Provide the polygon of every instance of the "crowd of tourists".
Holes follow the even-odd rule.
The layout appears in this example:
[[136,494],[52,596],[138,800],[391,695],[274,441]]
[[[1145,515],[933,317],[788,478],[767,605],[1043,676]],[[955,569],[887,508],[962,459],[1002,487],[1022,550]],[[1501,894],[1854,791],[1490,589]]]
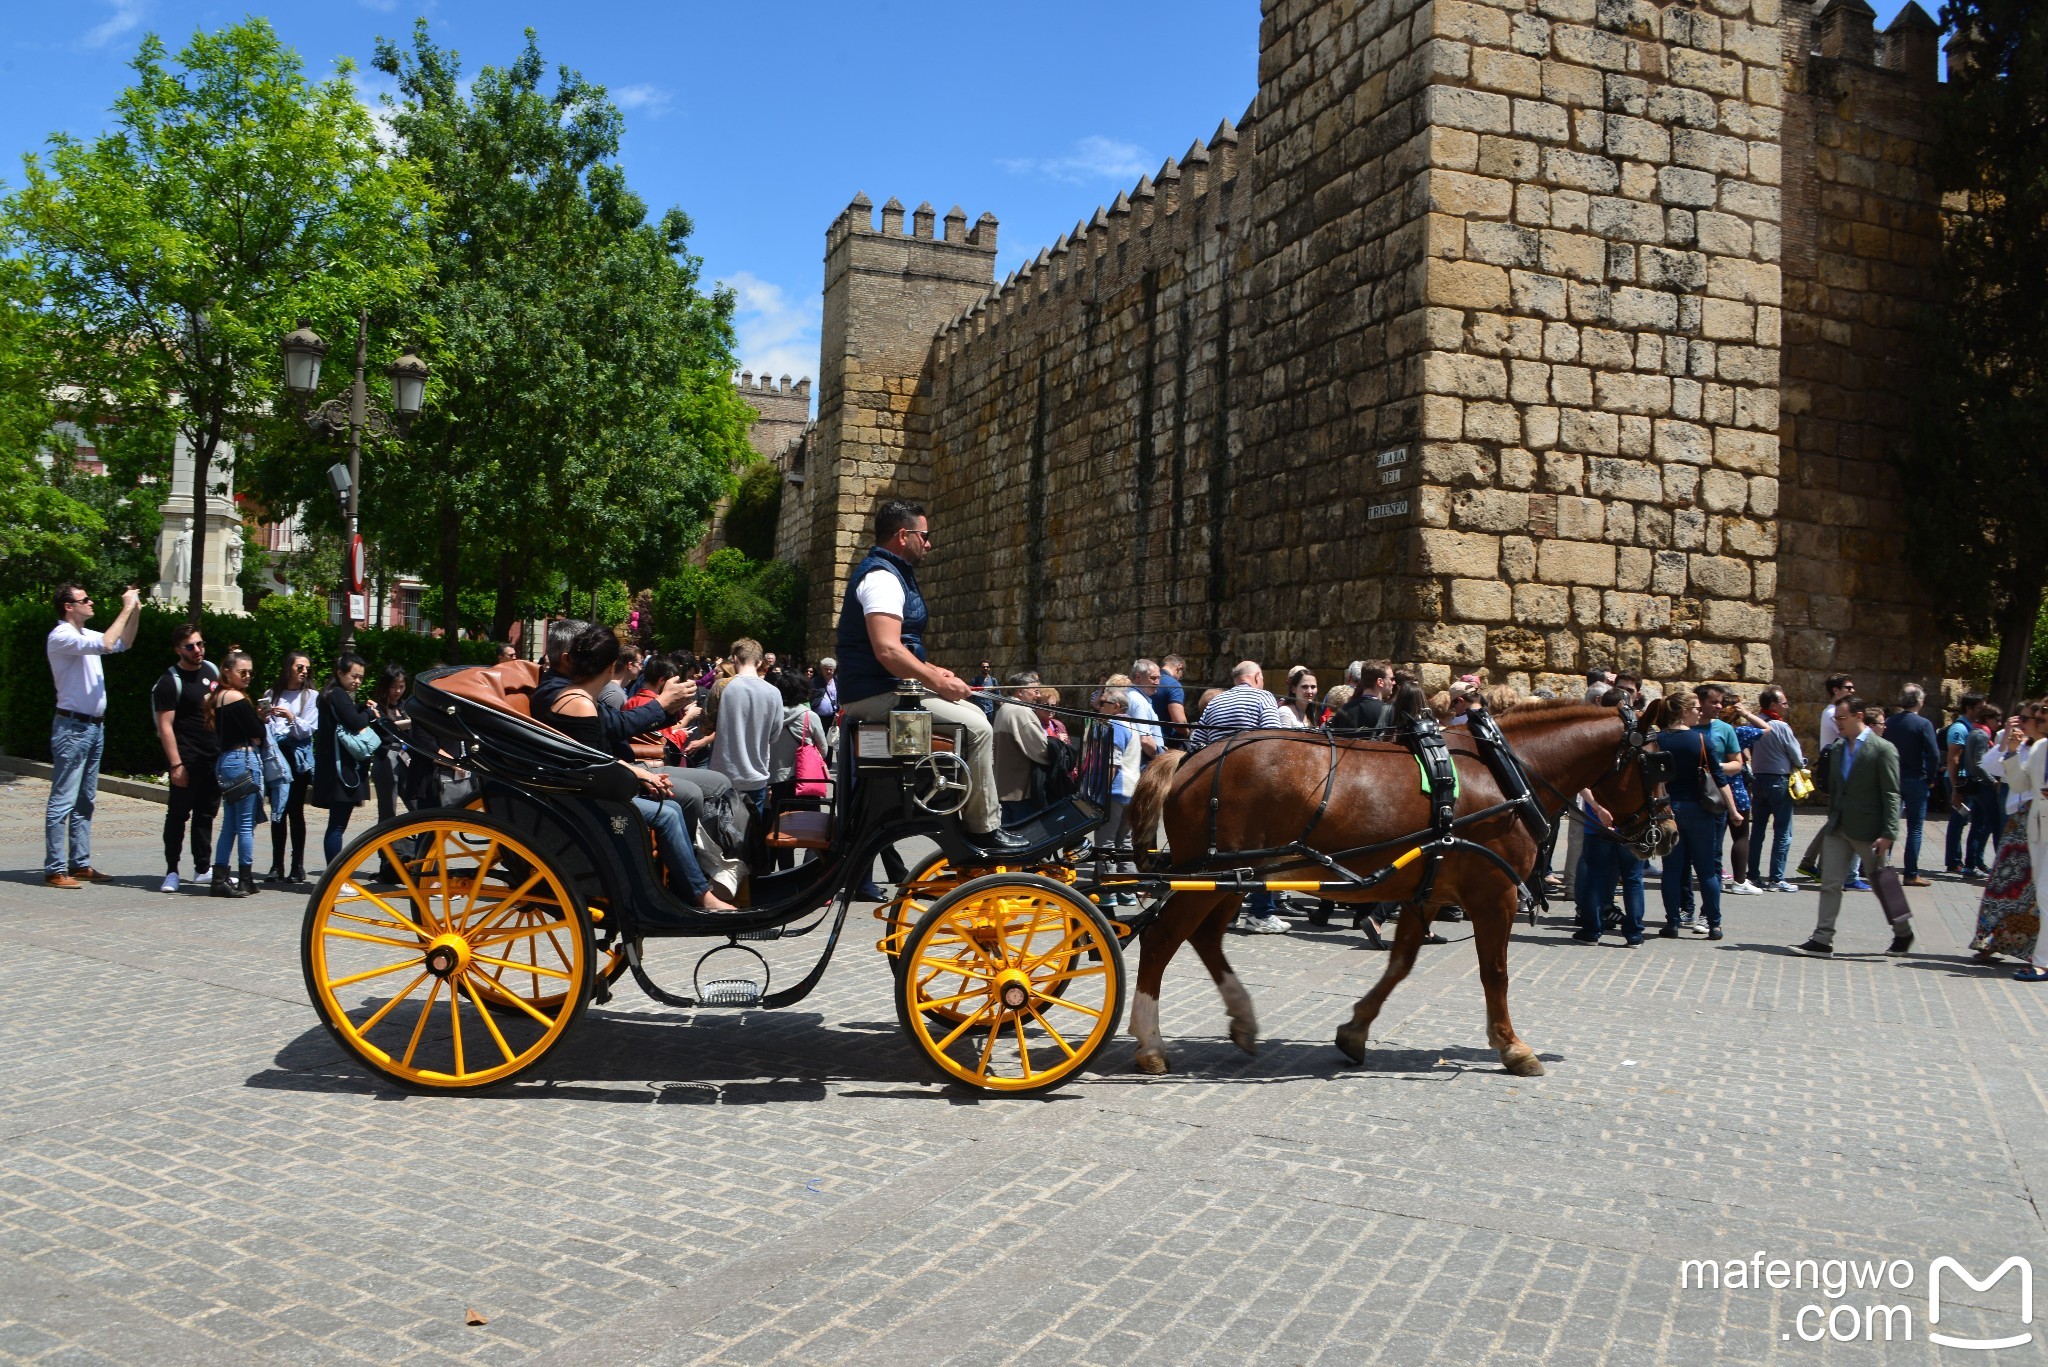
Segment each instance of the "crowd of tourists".
[[[1730,683],[1658,690],[1630,672],[1592,669],[1582,701],[1635,708],[1675,760],[1667,786],[1678,842],[1657,871],[1664,938],[1723,939],[1725,898],[1798,892],[1797,877],[1820,886],[1816,928],[1796,953],[1831,956],[1845,892],[1876,891],[1892,930],[1891,953],[1909,953],[1914,937],[1899,887],[1928,887],[1935,872],[1925,834],[1930,812],[1946,811],[1940,874],[1984,885],[1972,949],[1980,961],[2022,960],[2021,979],[2048,982],[2048,949],[2037,932],[2048,858],[2048,699],[2007,709],[1967,692],[1946,717],[1930,717],[1925,689],[1908,684],[1888,708],[1862,697],[1850,676],[1829,677],[1812,755],[1789,721],[1786,693],[1767,686],[1750,698]],[[534,717],[634,767],[639,806],[680,896],[703,908],[729,908],[745,862],[787,863],[792,853],[763,846],[764,825],[780,804],[825,796],[843,713],[836,660],[784,662],[749,638],[716,657],[648,653],[627,633],[570,619],[547,622]],[[217,897],[253,894],[259,827],[269,826],[269,884],[306,883],[307,807],[324,814],[322,855],[334,861],[358,809],[375,800],[377,817],[448,800],[449,770],[410,753],[404,667],[385,664],[366,693],[367,662],[344,651],[321,680],[304,652],[290,652],[259,679],[258,662],[233,645],[210,656],[203,631],[182,625],[149,700],[168,776],[162,891],[178,892],[188,838],[195,877]],[[1000,676],[986,659],[967,685],[992,738],[993,795],[1002,827],[1015,827],[1077,787],[1085,728],[1107,736],[1109,809],[1090,851],[1100,874],[1132,873],[1154,834],[1129,829],[1127,807],[1144,767],[1170,749],[1198,749],[1246,727],[1377,729],[1423,718],[1458,728],[1476,707],[1498,715],[1526,701],[1516,687],[1465,674],[1429,695],[1418,674],[1379,660],[1352,661],[1342,683],[1324,692],[1313,668],[1293,666],[1275,693],[1258,662],[1245,661],[1190,702],[1185,659],[1171,653],[1064,691],[1027,669]],[[134,643],[135,591],[105,633],[87,630],[93,600],[70,584],[59,591],[48,651],[57,689],[45,883],[67,889],[104,878],[91,864],[90,831],[107,702],[100,658]],[[1646,942],[1645,863],[1610,835],[1616,816],[1583,791],[1553,847],[1547,892],[1574,908],[1578,941]],[[1247,896],[1237,927],[1250,933],[1286,933],[1289,913],[1327,924],[1330,902]],[[1792,812],[1816,788],[1827,796],[1827,823],[1794,862]],[[1375,940],[1393,906],[1357,907],[1353,923]]]

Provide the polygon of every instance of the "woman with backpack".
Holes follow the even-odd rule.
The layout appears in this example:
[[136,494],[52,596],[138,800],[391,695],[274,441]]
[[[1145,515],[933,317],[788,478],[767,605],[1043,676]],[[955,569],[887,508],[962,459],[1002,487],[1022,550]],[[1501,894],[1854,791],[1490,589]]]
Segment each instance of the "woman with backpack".
[[[282,763],[283,775],[270,783],[269,802],[273,861],[266,882],[296,884],[305,883],[306,805],[314,774],[314,740],[319,718],[318,695],[311,685],[311,662],[306,652],[292,651],[286,655],[272,688],[264,694],[259,710],[266,722],[272,751]],[[291,852],[290,873],[286,872],[285,855],[288,829]]]
[[367,669],[362,657],[346,651],[337,658],[330,680],[318,699],[318,722],[315,737],[313,803],[329,814],[323,841],[325,860],[331,864],[341,850],[354,809],[370,798],[371,759],[380,743],[372,728],[378,710],[374,702],[360,707],[355,699]]

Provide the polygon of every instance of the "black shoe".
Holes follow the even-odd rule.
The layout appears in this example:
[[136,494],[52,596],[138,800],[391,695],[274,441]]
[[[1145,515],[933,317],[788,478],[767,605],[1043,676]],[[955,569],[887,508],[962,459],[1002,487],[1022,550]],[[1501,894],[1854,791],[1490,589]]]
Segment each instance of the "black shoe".
[[237,884],[240,894],[245,897],[255,895],[258,890],[251,866],[241,866],[239,870],[239,878]]
[[273,885],[281,885],[287,883],[287,877],[282,865],[274,865],[265,875],[263,881]]
[[1893,955],[1904,955],[1910,952],[1915,938],[1913,933],[1909,928],[1898,933],[1886,953]]
[[1660,938],[1681,938],[1681,931],[1677,926],[1665,925],[1657,931]]
[[290,884],[294,886],[304,885],[308,882],[303,866],[295,866],[285,880]]
[[1811,939],[1801,944],[1791,947],[1791,952],[1796,954],[1813,957],[1832,958],[1832,949],[1830,945]]
[[1723,931],[1719,927],[1710,929],[1707,933],[1705,938],[1710,941],[1719,941],[1724,939]]
[[1021,853],[1030,848],[1030,842],[1025,838],[1000,828],[984,833],[968,833],[966,838],[981,855],[993,857],[1011,856]]
[[1354,928],[1362,931],[1374,949],[1385,950],[1387,947],[1382,935],[1380,923],[1373,916],[1363,914],[1354,921]]
[[244,895],[236,889],[224,868],[217,865],[211,870],[210,895],[219,898],[237,898]]
[[1575,941],[1582,944],[1597,944],[1601,937],[1601,933],[1597,931],[1590,932],[1582,929],[1574,932],[1571,937]]

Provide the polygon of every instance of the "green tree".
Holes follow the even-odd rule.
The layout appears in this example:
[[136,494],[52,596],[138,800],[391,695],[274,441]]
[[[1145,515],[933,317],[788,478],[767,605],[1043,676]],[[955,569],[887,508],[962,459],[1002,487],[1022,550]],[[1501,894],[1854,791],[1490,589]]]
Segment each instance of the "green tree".
[[407,460],[433,476],[402,488],[365,481],[374,525],[390,554],[431,571],[443,589],[437,600],[451,641],[464,582],[489,582],[497,594],[490,635],[502,640],[532,583],[559,572],[581,593],[611,578],[649,583],[681,562],[745,452],[744,431],[752,415],[730,386],[732,296],[698,289],[698,261],[685,252],[691,222],[677,209],[652,222],[615,163],[623,121],[602,87],[559,68],[550,91],[533,32],[509,67],[484,67],[465,85],[457,53],[434,46],[422,19],[407,50],[381,40],[374,63],[399,84],[390,123],[409,151],[429,166],[437,208],[430,235],[437,276],[425,303],[443,343],[436,357],[437,400],[410,434]]
[[760,461],[746,468],[739,477],[737,489],[724,517],[723,529],[726,543],[756,560],[767,560],[773,557],[784,483],[781,471],[767,461]]
[[[0,594],[11,596],[45,592],[64,579],[84,579],[94,566],[93,550],[105,527],[98,512],[63,488],[55,477],[63,450],[54,430],[57,414],[52,404],[47,342],[41,319],[0,293]],[[23,273],[20,262],[0,260],[0,270],[18,282]]]
[[754,561],[737,548],[725,547],[711,554],[703,566],[687,564],[653,588],[656,643],[666,649],[691,647],[699,624],[714,641],[729,642],[742,636],[754,636],[770,649],[791,653],[801,649],[806,580],[801,569],[785,561]]
[[1942,9],[1943,25],[1968,37],[1941,95],[1941,139],[1934,165],[1950,198],[1942,265],[1948,305],[1926,321],[1927,387],[1915,440],[1899,459],[1915,504],[1908,550],[1952,629],[2000,644],[1992,695],[2009,704],[2022,694],[2048,567],[2048,464],[2041,453],[2048,428],[2048,197],[2048,9],[2026,0],[1951,0]]
[[[28,268],[26,286],[54,351],[53,372],[91,400],[82,418],[173,422],[193,453],[194,507],[203,506],[198,487],[214,459],[255,429],[284,427],[269,415],[282,393],[277,341],[303,315],[339,336],[361,306],[389,316],[418,294],[428,274],[421,228],[428,199],[416,165],[386,154],[341,62],[333,78],[315,84],[265,21],[253,17],[211,34],[199,32],[173,60],[157,37],[147,37],[131,64],[136,80],[115,102],[113,129],[89,142],[53,135],[45,157],[25,157],[25,183],[0,209],[0,226],[14,235]],[[192,563],[203,562],[206,523],[194,525]],[[189,611],[197,621],[203,585],[194,574]]]

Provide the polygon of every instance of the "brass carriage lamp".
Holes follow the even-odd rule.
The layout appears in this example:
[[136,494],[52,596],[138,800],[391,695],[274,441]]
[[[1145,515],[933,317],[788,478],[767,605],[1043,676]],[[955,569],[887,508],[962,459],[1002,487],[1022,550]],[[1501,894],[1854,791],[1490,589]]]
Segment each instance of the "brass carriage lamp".
[[422,410],[425,384],[430,374],[429,366],[417,354],[416,346],[411,346],[385,371],[392,385],[393,414],[403,424],[417,417]]
[[308,397],[317,391],[320,371],[328,346],[310,327],[310,319],[299,318],[297,329],[286,335],[282,342],[286,374],[286,386],[298,398]]

